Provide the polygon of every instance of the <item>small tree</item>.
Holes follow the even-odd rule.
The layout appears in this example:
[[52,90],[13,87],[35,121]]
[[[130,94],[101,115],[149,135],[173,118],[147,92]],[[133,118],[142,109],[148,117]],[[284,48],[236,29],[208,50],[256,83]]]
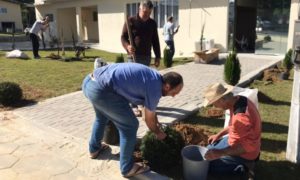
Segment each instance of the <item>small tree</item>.
[[289,49],[287,53],[286,52],[285,56],[283,60],[283,63],[282,64],[286,72],[288,72],[293,68],[292,57],[292,51],[293,53],[292,49]]
[[5,106],[9,106],[14,104],[22,99],[23,94],[22,90],[18,84],[11,82],[4,82],[0,83],[0,104],[4,105]]
[[280,78],[286,80],[289,78],[290,74],[290,70],[293,68],[292,55],[293,52],[292,49],[289,49],[287,53],[286,53],[284,58],[282,62],[282,65],[284,69],[284,71],[285,72],[281,73]]
[[163,58],[164,66],[168,68],[172,66],[172,53],[170,49],[169,50],[168,46],[166,46],[163,52],[164,56]]
[[116,63],[124,63],[124,58],[123,54],[121,54],[117,56],[115,62]]
[[240,78],[241,70],[241,66],[238,58],[237,57],[236,51],[235,50],[229,54],[226,59],[224,66],[224,79],[226,83],[231,85],[235,85],[239,82]]
[[181,150],[184,146],[184,142],[183,138],[180,133],[173,129],[169,127],[166,127],[162,129],[167,135],[167,137],[163,140],[162,141],[157,139],[154,133],[150,132],[149,132],[143,137],[140,148],[142,155],[143,159],[147,161],[148,161],[149,165],[153,170],[157,170],[166,169],[171,167],[180,162],[181,158]]

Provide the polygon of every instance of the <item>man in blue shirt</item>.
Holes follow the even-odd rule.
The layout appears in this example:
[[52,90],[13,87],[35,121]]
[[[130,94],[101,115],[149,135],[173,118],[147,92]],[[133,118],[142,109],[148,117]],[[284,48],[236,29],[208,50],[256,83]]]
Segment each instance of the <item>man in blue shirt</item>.
[[82,86],[83,92],[93,105],[96,114],[96,118],[93,127],[89,147],[91,158],[97,158],[101,151],[108,146],[100,142],[102,141],[105,125],[109,120],[113,122],[118,130],[120,135],[120,165],[121,172],[124,177],[129,177],[148,171],[149,167],[134,162],[132,157],[136,141],[136,135],[139,124],[138,120],[135,116],[129,104],[132,103],[145,106],[145,120],[146,124],[151,131],[156,134],[157,139],[162,140],[167,136],[160,128],[155,111],[159,101],[162,96],[171,96],[173,97],[179,93],[183,87],[183,80],[181,75],[175,72],[169,72],[161,76],[159,72],[144,65],[136,63],[116,63],[98,68],[90,75],[85,78]]

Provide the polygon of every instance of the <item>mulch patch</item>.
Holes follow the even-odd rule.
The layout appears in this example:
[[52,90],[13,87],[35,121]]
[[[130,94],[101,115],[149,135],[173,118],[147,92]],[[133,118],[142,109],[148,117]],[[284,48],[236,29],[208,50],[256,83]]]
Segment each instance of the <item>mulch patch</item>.
[[283,71],[283,70],[276,68],[271,68],[264,70],[263,75],[263,76],[262,80],[265,81],[278,82],[283,80],[281,78],[280,80],[280,75]]

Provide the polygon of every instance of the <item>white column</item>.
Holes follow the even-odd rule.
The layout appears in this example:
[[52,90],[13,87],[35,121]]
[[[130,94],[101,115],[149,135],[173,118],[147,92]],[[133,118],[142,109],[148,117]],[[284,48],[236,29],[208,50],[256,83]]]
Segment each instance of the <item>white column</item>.
[[100,39],[101,35],[100,37],[100,31],[102,26],[101,25],[101,19],[102,21],[100,13],[101,12],[101,8],[99,4],[97,6],[97,11],[98,15],[97,13],[98,19],[98,43],[100,44],[101,37]]
[[76,7],[76,18],[77,32],[77,36],[78,42],[82,42],[83,41],[83,37],[81,36],[83,36],[82,27],[82,14],[81,7]]
[[300,161],[299,153],[300,146],[299,142],[300,130],[299,124],[300,116],[300,108],[299,104],[300,98],[300,72],[299,67],[295,67],[294,76],[293,88],[292,95],[291,103],[290,116],[289,122],[288,137],[287,143],[286,158],[288,160],[295,163],[299,163]]

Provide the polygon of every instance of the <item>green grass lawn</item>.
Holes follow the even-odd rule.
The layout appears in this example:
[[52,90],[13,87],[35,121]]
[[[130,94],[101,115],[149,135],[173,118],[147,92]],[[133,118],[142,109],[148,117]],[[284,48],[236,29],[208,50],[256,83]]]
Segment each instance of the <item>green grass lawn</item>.
[[[92,72],[94,60],[95,57],[100,57],[110,62],[114,62],[118,54],[99,50],[88,49],[85,53],[86,57],[81,61],[77,61],[67,62],[55,60],[51,60],[44,58],[52,53],[57,54],[57,51],[40,51],[40,55],[42,56],[41,60],[29,59],[30,60],[10,59],[5,58],[5,52],[0,50],[0,82],[7,81],[15,82],[19,84],[23,90],[25,99],[30,100],[37,101],[69,93],[80,90],[82,81],[88,73]],[[174,59],[174,65],[182,64],[191,61],[185,58]],[[66,57],[74,57],[75,53],[72,51],[66,51]],[[32,51],[26,51],[24,52],[32,58]],[[162,59],[160,69],[164,69]]]
[[[271,180],[296,179],[300,177],[300,166],[287,161],[285,159],[288,129],[291,96],[293,81],[291,80],[277,82],[267,85],[262,81],[255,80],[250,86],[252,88],[257,88],[259,91],[258,97],[259,101],[259,109],[262,119],[262,143],[260,160],[257,164],[256,169],[256,178],[259,180]],[[189,118],[184,122],[199,125],[213,133],[216,133],[223,128],[224,122],[223,118],[210,118],[203,116],[204,108],[196,115]]]

